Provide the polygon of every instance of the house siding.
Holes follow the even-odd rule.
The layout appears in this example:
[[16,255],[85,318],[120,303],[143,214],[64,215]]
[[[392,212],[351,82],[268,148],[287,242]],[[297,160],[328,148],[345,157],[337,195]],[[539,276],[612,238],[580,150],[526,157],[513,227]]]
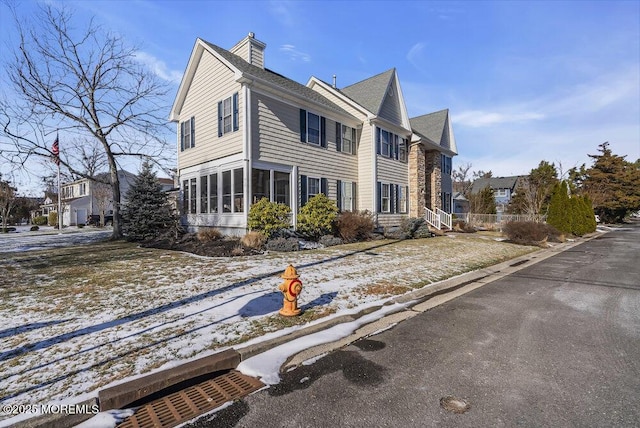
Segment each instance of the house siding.
[[382,105],[379,113],[379,117],[383,118],[396,125],[402,126],[402,115],[400,107],[399,102],[398,88],[397,88],[394,80],[390,86],[390,91],[388,90]]
[[218,102],[238,92],[238,104],[239,118],[243,115],[244,101],[241,95],[241,85],[234,81],[234,73],[210,53],[205,52],[202,56],[180,114],[179,122],[187,120],[191,117],[195,117],[195,147],[180,151],[179,131],[180,127],[178,122],[178,169],[243,152],[243,146],[242,131],[242,120],[239,124],[240,130],[218,137]]
[[373,166],[375,151],[373,140],[373,127],[366,124],[363,128],[358,149],[358,182],[359,184],[357,197],[359,210],[368,210],[374,214],[376,210],[375,195],[375,184]]
[[[293,165],[298,166],[299,175],[328,179],[328,197],[335,200],[337,196],[337,180],[358,182],[358,194],[360,190],[357,169],[357,157],[349,154],[336,151],[335,132],[335,121],[327,118],[326,123],[327,147],[323,148],[300,141],[300,107],[291,105],[254,91],[252,95],[252,110],[258,114],[252,114],[252,152],[254,161]],[[314,111],[306,108],[304,110]]]

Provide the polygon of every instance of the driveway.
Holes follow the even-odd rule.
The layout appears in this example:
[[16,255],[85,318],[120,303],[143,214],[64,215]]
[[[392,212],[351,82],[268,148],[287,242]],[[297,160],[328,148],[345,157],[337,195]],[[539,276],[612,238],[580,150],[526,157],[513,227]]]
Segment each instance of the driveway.
[[65,229],[60,234],[56,230],[50,227],[43,227],[38,231],[31,232],[28,227],[17,227],[17,232],[5,233],[7,234],[0,233],[0,253],[16,252],[20,252],[84,244],[101,240],[108,239],[112,233],[111,228],[102,229],[92,228],[80,228],[73,227]]
[[[572,426],[605,427],[640,426],[640,265],[640,223],[611,232],[489,284],[404,322],[391,329],[333,352],[322,358],[284,374],[281,383],[237,402],[215,414],[196,421],[192,426],[292,427],[447,426],[451,427]],[[453,397],[471,407],[463,413],[453,413],[440,406],[444,397]]]

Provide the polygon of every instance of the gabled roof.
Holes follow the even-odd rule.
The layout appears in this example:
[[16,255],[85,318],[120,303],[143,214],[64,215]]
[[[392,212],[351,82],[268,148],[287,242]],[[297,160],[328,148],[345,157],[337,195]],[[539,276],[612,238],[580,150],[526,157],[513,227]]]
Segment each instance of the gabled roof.
[[409,119],[413,132],[422,138],[426,138],[437,145],[452,152],[457,154],[457,149],[449,116],[449,110],[446,109]]
[[[224,63],[238,75],[250,79],[257,79],[269,85],[278,87],[282,91],[287,92],[301,99],[310,101],[323,106],[342,115],[354,117],[337,105],[320,94],[304,85],[294,81],[268,69],[264,69],[251,64],[239,56],[230,52],[225,49],[211,43],[198,38],[191,56],[192,58],[200,54],[199,49],[205,48]],[[182,107],[184,100],[197,66],[197,61],[190,60],[188,66],[175,99],[174,104],[171,111],[170,120],[177,120],[176,117]]]
[[380,112],[382,105],[395,72],[395,67],[389,70],[362,81],[340,89],[340,91],[356,102],[377,116]]
[[471,193],[475,194],[479,192],[488,186],[489,187],[495,190],[498,189],[508,189],[515,190],[518,181],[522,176],[510,176],[508,177],[500,177],[480,178],[475,180],[472,185],[471,189]]

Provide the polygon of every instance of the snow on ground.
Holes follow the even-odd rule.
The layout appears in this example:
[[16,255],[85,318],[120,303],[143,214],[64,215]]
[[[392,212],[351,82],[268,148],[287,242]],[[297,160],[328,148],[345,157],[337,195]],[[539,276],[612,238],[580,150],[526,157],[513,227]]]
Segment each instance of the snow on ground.
[[[101,259],[79,248],[67,259],[53,251],[53,257],[30,257],[28,253],[11,252],[13,237],[0,240],[0,270],[7,273],[0,278],[0,316],[4,321],[0,331],[0,404],[25,404],[78,401],[79,397],[96,396],[99,389],[151,371],[164,369],[238,344],[259,341],[300,328],[295,322],[316,322],[378,304],[398,295],[452,276],[531,251],[531,247],[521,247],[486,239],[459,236],[454,239],[429,239],[410,241],[379,241],[294,253],[271,253],[254,257],[210,258],[183,253],[138,248],[115,243],[101,244]],[[353,325],[341,325],[311,339],[291,342],[288,347],[245,361],[242,369],[263,376],[267,382],[277,382],[277,366],[292,353],[352,331]],[[282,296],[276,287],[283,281],[279,276],[290,262],[296,267],[303,283],[300,305],[306,314],[298,320],[284,320],[276,313],[282,306]],[[0,421],[9,416],[0,414]]]

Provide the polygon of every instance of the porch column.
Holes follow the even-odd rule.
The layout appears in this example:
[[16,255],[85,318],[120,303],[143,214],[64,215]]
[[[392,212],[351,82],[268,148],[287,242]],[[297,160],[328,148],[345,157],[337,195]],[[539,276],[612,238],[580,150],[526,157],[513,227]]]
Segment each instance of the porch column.
[[425,155],[424,147],[418,143],[410,144],[408,162],[409,178],[409,217],[424,217],[424,208],[426,204],[426,193],[425,189],[426,183],[426,178]]
[[442,188],[441,153],[436,150],[431,150],[426,152],[426,169],[427,179],[426,198],[427,208],[435,211],[436,207],[442,209],[442,204],[440,195]]

